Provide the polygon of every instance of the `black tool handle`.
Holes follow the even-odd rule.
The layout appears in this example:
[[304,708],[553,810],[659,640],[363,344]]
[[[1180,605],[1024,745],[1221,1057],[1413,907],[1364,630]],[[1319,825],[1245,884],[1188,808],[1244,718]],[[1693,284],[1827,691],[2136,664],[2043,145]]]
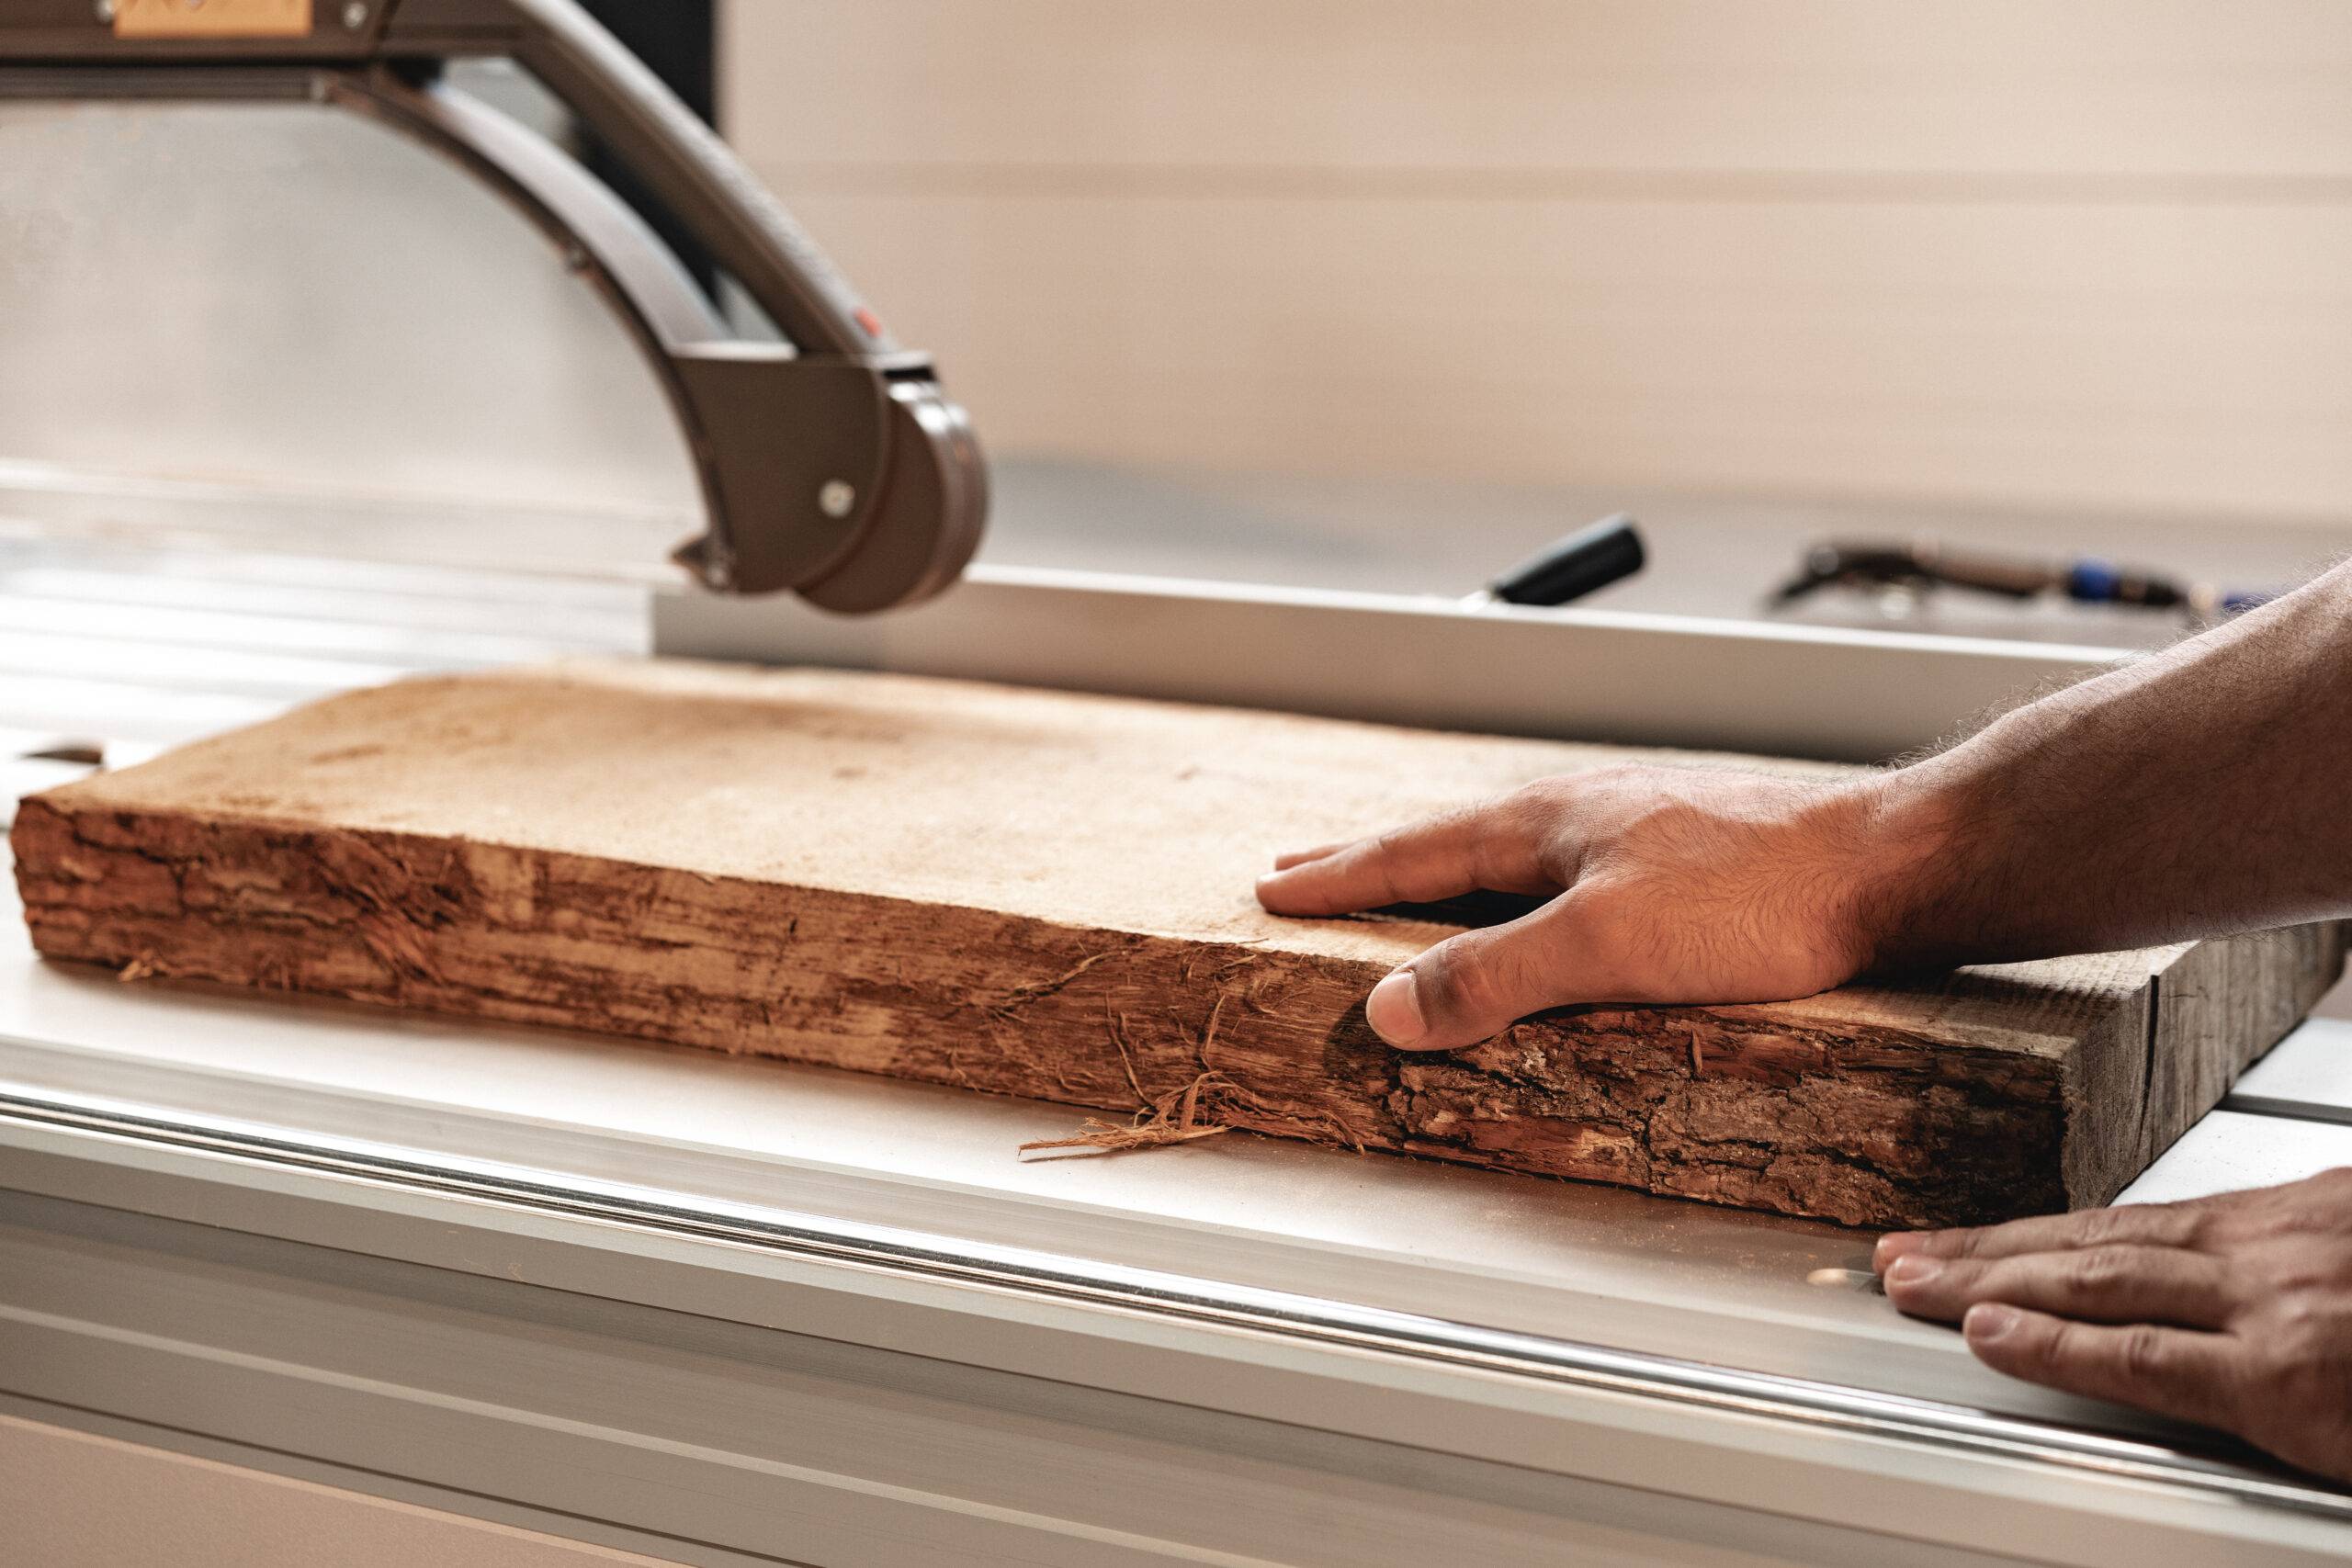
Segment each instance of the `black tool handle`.
[[1619,513],[1566,536],[1490,583],[1488,591],[1496,599],[1514,604],[1553,606],[1567,604],[1640,571],[1645,562],[1645,550],[1633,516]]

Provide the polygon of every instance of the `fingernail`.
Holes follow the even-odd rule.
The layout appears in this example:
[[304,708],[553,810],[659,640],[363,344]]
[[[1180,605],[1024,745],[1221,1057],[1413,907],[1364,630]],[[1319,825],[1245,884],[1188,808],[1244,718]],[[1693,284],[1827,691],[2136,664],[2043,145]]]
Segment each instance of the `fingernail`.
[[2012,1331],[2020,1321],[2020,1314],[2016,1309],[2001,1303],[1981,1303],[1971,1307],[1965,1314],[1962,1325],[1964,1337],[1972,1343],[1984,1343],[1998,1339]]
[[1420,1009],[1415,977],[1410,970],[1400,969],[1385,977],[1372,991],[1365,1004],[1366,1017],[1374,1030],[1385,1042],[1399,1048],[1412,1045],[1428,1032]]
[[1883,1277],[1892,1285],[1924,1285],[1929,1283],[1943,1271],[1944,1266],[1940,1260],[1917,1254],[1906,1254],[1894,1259],[1884,1271]]
[[1897,1258],[1909,1255],[1924,1237],[1924,1233],[1911,1232],[1894,1232],[1882,1235],[1874,1245],[1872,1258],[1874,1267],[1883,1276]]

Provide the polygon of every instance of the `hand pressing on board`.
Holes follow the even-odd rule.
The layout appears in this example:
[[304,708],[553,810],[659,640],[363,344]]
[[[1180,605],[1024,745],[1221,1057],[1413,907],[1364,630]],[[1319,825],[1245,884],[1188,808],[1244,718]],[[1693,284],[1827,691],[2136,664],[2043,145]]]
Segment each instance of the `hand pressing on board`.
[[1890,1298],[1905,1314],[1961,1325],[1971,1350],[1994,1369],[2036,1382],[2229,1430],[2302,1469],[2352,1483],[2352,1170],[2338,1170],[2284,1186],[2172,1204],[2123,1207],[2029,1219],[1987,1228],[1883,1235],[1873,1256]]
[[1284,856],[1257,887],[1265,908],[1291,916],[1327,916],[1395,904],[1436,902],[1481,889],[1548,897],[1543,908],[1504,925],[1465,931],[1433,947],[1379,983],[1365,1004],[1370,1023],[1392,1045],[1413,1050],[1452,1050],[1489,1037],[1526,1014],[1571,1002],[1762,1001],[1808,995],[1849,980],[1871,963],[1871,907],[1894,869],[1912,858],[1899,842],[1861,854],[1883,831],[1878,791],[1862,785],[1650,766],[1609,769],[1544,780],[1510,795],[1365,840]]
[[1792,999],[1865,973],[2129,949],[2352,914],[2352,813],[2343,809],[2344,780],[2352,777],[2352,565],[2221,627],[2006,714],[1964,741],[1925,760],[1830,784],[1750,773],[1654,768],[1611,769],[1544,780],[1504,797],[1358,840],[1283,856],[1257,889],[1276,914],[1327,916],[1487,889],[1550,899],[1524,919],[1442,942],[1381,981],[1367,1005],[1373,1026],[1395,1045],[1436,1051],[1468,1045],[1543,1008],[1600,1002],[1715,1003]]
[[[1325,916],[1488,889],[1548,898],[1524,919],[1442,941],[1380,981],[1366,1002],[1373,1028],[1398,1047],[1444,1051],[1476,1043],[1533,1010],[1581,1002],[1755,1002],[1798,998],[1863,974],[2120,950],[2352,916],[2352,564],[2222,626],[2007,713],[1962,742],[1926,759],[1831,785],[1736,773],[1621,769],[1545,781],[1504,798],[1347,844],[1282,857],[1258,895],[1277,914]],[[2190,1205],[2031,1220],[1986,1231],[1887,1237],[1879,1255],[1897,1305],[1966,1322],[1970,1347],[1989,1364],[2015,1375],[2222,1426],[2297,1463],[2352,1481],[2352,1173]]]

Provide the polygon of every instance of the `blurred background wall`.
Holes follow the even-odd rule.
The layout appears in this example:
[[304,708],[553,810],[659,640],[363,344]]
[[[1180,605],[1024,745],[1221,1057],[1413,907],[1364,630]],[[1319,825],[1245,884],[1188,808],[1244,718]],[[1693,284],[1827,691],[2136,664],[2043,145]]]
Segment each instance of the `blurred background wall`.
[[909,340],[933,351],[1000,452],[1188,468],[1440,476],[1753,495],[1887,499],[2340,523],[2352,480],[2352,6],[2307,0],[721,0],[719,101],[725,129]]

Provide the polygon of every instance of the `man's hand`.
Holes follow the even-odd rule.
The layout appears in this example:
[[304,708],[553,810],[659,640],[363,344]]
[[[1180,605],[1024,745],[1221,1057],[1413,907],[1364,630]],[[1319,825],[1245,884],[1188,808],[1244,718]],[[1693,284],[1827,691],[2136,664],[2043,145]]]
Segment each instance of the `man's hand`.
[[1727,773],[1631,767],[1545,781],[1495,802],[1352,844],[1284,857],[1259,890],[1269,910],[1315,917],[1489,889],[1552,897],[1532,917],[1443,943],[1384,980],[1367,1006],[1374,1027],[1396,1045],[1441,1050],[1473,1043],[1537,1009],[1576,1002],[1735,1002],[1792,998],[1843,981],[1865,968],[1952,966],[2140,947],[2335,917],[2352,910],[2352,814],[2342,810],[2342,781],[2352,769],[2352,563],[2204,634],[2013,710],[1948,751],[1838,786]]
[[1908,1314],[1962,1324],[1970,1348],[1990,1367],[2018,1378],[2228,1430],[2301,1469],[2352,1483],[2352,1170],[2337,1170],[2284,1186],[2181,1203],[2096,1210],[1979,1229],[1886,1235],[1873,1258],[1893,1303]]
[[1834,784],[1745,773],[1634,766],[1547,779],[1501,797],[1366,840],[1283,856],[1256,890],[1267,910],[1293,916],[1329,916],[1394,904],[1435,902],[1480,889],[1549,897],[1541,908],[1508,924],[1466,932],[1438,944],[1381,981],[1366,1002],[1369,1022],[1394,1046],[1442,1051],[1473,1043],[1542,1009],[1580,1002],[1740,1002],[1790,999],[1834,987],[1861,971],[1872,957],[1869,931],[1887,919],[1881,895],[1933,850],[1917,837],[1888,832],[1887,774]]
[[[1897,770],[1829,786],[1764,776],[1629,767],[1545,781],[1498,800],[1358,842],[1283,857],[1258,894],[1274,913],[1320,917],[1491,889],[1548,899],[1522,919],[1444,941],[1382,980],[1366,1003],[1371,1025],[1396,1046],[1442,1051],[1473,1043],[1544,1008],[1580,1002],[1744,1003],[1806,996],[1873,968],[1984,964],[2146,946],[2352,915],[2352,813],[2344,812],[2342,781],[2352,770],[2352,562],[2265,606],[2007,714],[1957,746]],[[2293,1463],[2352,1483],[2352,1174],[2337,1173],[2286,1188],[2189,1204],[2031,1220],[1990,1230],[1887,1236],[1877,1258],[1902,1310],[1964,1323],[1971,1348],[2001,1371],[2229,1428]]]

